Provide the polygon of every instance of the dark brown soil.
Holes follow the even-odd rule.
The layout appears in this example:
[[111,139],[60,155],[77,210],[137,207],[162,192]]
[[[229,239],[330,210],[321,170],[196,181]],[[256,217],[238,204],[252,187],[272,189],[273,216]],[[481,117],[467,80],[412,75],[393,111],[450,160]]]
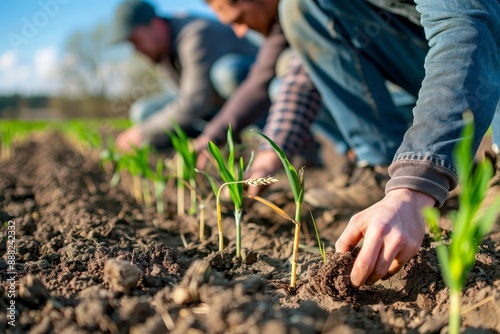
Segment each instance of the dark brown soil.
[[[125,188],[108,186],[111,175],[102,172],[98,162],[76,153],[57,135],[45,135],[32,140],[17,148],[12,159],[0,163],[0,217],[2,222],[15,221],[16,245],[15,327],[8,324],[9,317],[0,317],[0,332],[17,333],[330,333],[446,333],[448,310],[448,291],[441,277],[434,244],[427,238],[418,254],[395,277],[355,291],[349,284],[349,275],[356,253],[343,255],[333,252],[333,246],[352,213],[313,210],[325,246],[329,250],[326,265],[317,251],[315,236],[306,205],[302,233],[297,289],[288,288],[294,226],[258,203],[247,206],[242,225],[242,259],[234,259],[234,226],[230,208],[226,212],[223,222],[226,239],[226,252],[219,254],[214,200],[207,204],[207,241],[198,242],[197,217],[177,217],[173,189],[167,190],[167,213],[158,216],[153,208],[144,208],[133,200]],[[500,331],[500,232],[491,232],[483,242],[463,293],[463,328],[466,333],[496,333]],[[6,314],[12,299],[9,295],[10,269],[7,254],[7,224],[0,232],[1,313]],[[282,181],[274,185],[264,195],[292,214],[293,203],[284,175],[275,175]],[[325,184],[330,177],[328,168],[308,168],[306,174],[308,187]]]

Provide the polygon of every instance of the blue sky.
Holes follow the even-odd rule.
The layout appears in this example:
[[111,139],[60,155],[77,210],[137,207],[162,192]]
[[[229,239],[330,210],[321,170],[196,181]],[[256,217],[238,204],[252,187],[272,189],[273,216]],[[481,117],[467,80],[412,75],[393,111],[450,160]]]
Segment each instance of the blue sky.
[[[63,46],[68,36],[77,30],[88,30],[101,23],[110,22],[112,18],[114,10],[121,0],[1,0],[0,8],[0,94],[22,93],[29,94],[44,93],[51,89],[50,76],[51,69],[61,61]],[[184,11],[213,15],[202,0],[150,0],[160,14],[164,13]]]

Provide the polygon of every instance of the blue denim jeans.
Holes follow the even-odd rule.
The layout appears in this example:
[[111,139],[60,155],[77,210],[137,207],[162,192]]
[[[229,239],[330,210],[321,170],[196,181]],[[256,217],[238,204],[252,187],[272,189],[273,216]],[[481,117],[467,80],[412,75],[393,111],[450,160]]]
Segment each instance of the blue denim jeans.
[[[289,42],[299,53],[323,99],[349,144],[355,151],[358,158],[372,164],[389,164],[394,157],[411,160],[432,160],[435,164],[453,169],[451,161],[453,147],[460,137],[463,111],[470,109],[474,112],[477,129],[476,148],[492,119],[499,96],[499,25],[500,20],[498,0],[417,0],[417,9],[421,12],[424,29],[413,24],[404,18],[374,6],[363,0],[338,1],[334,0],[282,0],[280,6],[282,25]],[[384,83],[386,79],[395,83],[412,95],[419,98],[413,113],[415,117],[411,128],[403,139],[413,115],[396,108]],[[500,131],[494,130],[494,141],[500,144]],[[455,59],[463,59],[473,59],[472,63],[461,63]],[[500,128],[496,120],[493,128]],[[500,121],[500,115],[494,119]]]
[[174,93],[170,92],[164,92],[152,95],[143,97],[135,101],[131,106],[129,113],[129,118],[133,124],[139,124],[154,114],[158,112],[165,106],[173,102],[176,98]]
[[[454,144],[458,141],[462,125],[462,113],[468,109],[474,113],[475,130],[474,151],[478,147],[483,136],[491,124],[493,129],[493,143],[500,146],[500,107],[499,103],[500,89],[500,2],[496,0],[416,0],[418,10],[422,15],[421,21],[431,46],[426,63],[426,76],[423,82],[415,114],[414,131],[410,131],[398,152],[398,156],[406,157],[409,153],[423,155],[430,153],[441,161],[449,161]],[[427,127],[427,134],[417,129]]]
[[[311,128],[313,134],[317,134],[331,143],[336,149],[337,153],[342,154],[346,154],[350,148],[343,136],[337,123],[330,112],[323,105]],[[394,88],[389,90],[396,106],[404,115],[411,115],[411,110],[415,104],[415,98],[403,91]],[[269,94],[271,101],[273,101],[278,92],[282,82],[281,78],[277,77],[271,81],[269,88]]]
[[245,79],[251,67],[255,60],[255,56],[250,56],[238,54],[227,54],[218,59],[212,66],[210,73],[211,82],[220,97],[227,100],[235,92],[237,88]]

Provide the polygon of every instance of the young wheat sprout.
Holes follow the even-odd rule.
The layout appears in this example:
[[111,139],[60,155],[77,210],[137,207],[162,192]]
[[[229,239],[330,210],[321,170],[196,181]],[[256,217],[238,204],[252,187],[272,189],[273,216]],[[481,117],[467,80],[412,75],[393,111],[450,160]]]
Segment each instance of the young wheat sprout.
[[289,181],[296,206],[295,219],[292,220],[295,224],[294,243],[292,261],[292,269],[290,287],[295,288],[296,286],[296,276],[300,236],[301,222],[300,224],[301,216],[301,207],[303,202],[304,192],[304,177],[303,166],[298,172],[288,159],[284,152],[273,140],[262,133],[254,131],[270,144],[277,154],[282,163]]
[[[271,176],[266,176],[268,177],[251,178],[239,181],[234,181],[226,182],[220,186],[216,194],[217,219],[218,223],[219,233],[219,249],[221,253],[223,250],[223,242],[222,219],[220,201],[220,194],[223,187],[236,184],[246,184],[250,186],[260,186],[269,185],[278,182],[278,180]],[[241,233],[239,224],[241,219],[241,210],[235,210],[236,223],[237,229],[237,257],[241,256],[240,255],[241,245]]]

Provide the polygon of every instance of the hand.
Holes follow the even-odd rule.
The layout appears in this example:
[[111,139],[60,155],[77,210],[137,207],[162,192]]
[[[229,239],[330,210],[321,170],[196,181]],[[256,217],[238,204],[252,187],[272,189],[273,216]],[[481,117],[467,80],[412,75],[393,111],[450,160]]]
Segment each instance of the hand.
[[207,147],[210,140],[208,137],[201,134],[194,141],[194,146],[197,156],[196,168],[200,170],[204,169],[206,165],[208,160],[209,154]]
[[132,151],[133,147],[138,147],[142,145],[144,140],[141,131],[140,127],[134,126],[119,134],[116,140],[116,145],[118,149],[124,152],[128,152]]
[[353,216],[345,230],[336,242],[335,247],[337,251],[343,253],[351,251],[363,237],[364,239],[363,245],[355,261],[351,274],[351,282],[354,287],[359,287],[364,284],[371,285],[380,279],[387,279],[396,273],[419,251],[425,232],[425,224],[422,212],[422,208],[435,205],[435,199],[421,192],[406,189],[396,189],[387,193],[384,199],[365,210]]
[[[282,167],[282,163],[275,151],[271,150],[264,150],[257,153],[251,166],[245,178],[252,178],[265,177],[271,175],[271,176]],[[249,187],[247,193],[249,195],[259,195],[265,187],[261,186],[259,187]]]

